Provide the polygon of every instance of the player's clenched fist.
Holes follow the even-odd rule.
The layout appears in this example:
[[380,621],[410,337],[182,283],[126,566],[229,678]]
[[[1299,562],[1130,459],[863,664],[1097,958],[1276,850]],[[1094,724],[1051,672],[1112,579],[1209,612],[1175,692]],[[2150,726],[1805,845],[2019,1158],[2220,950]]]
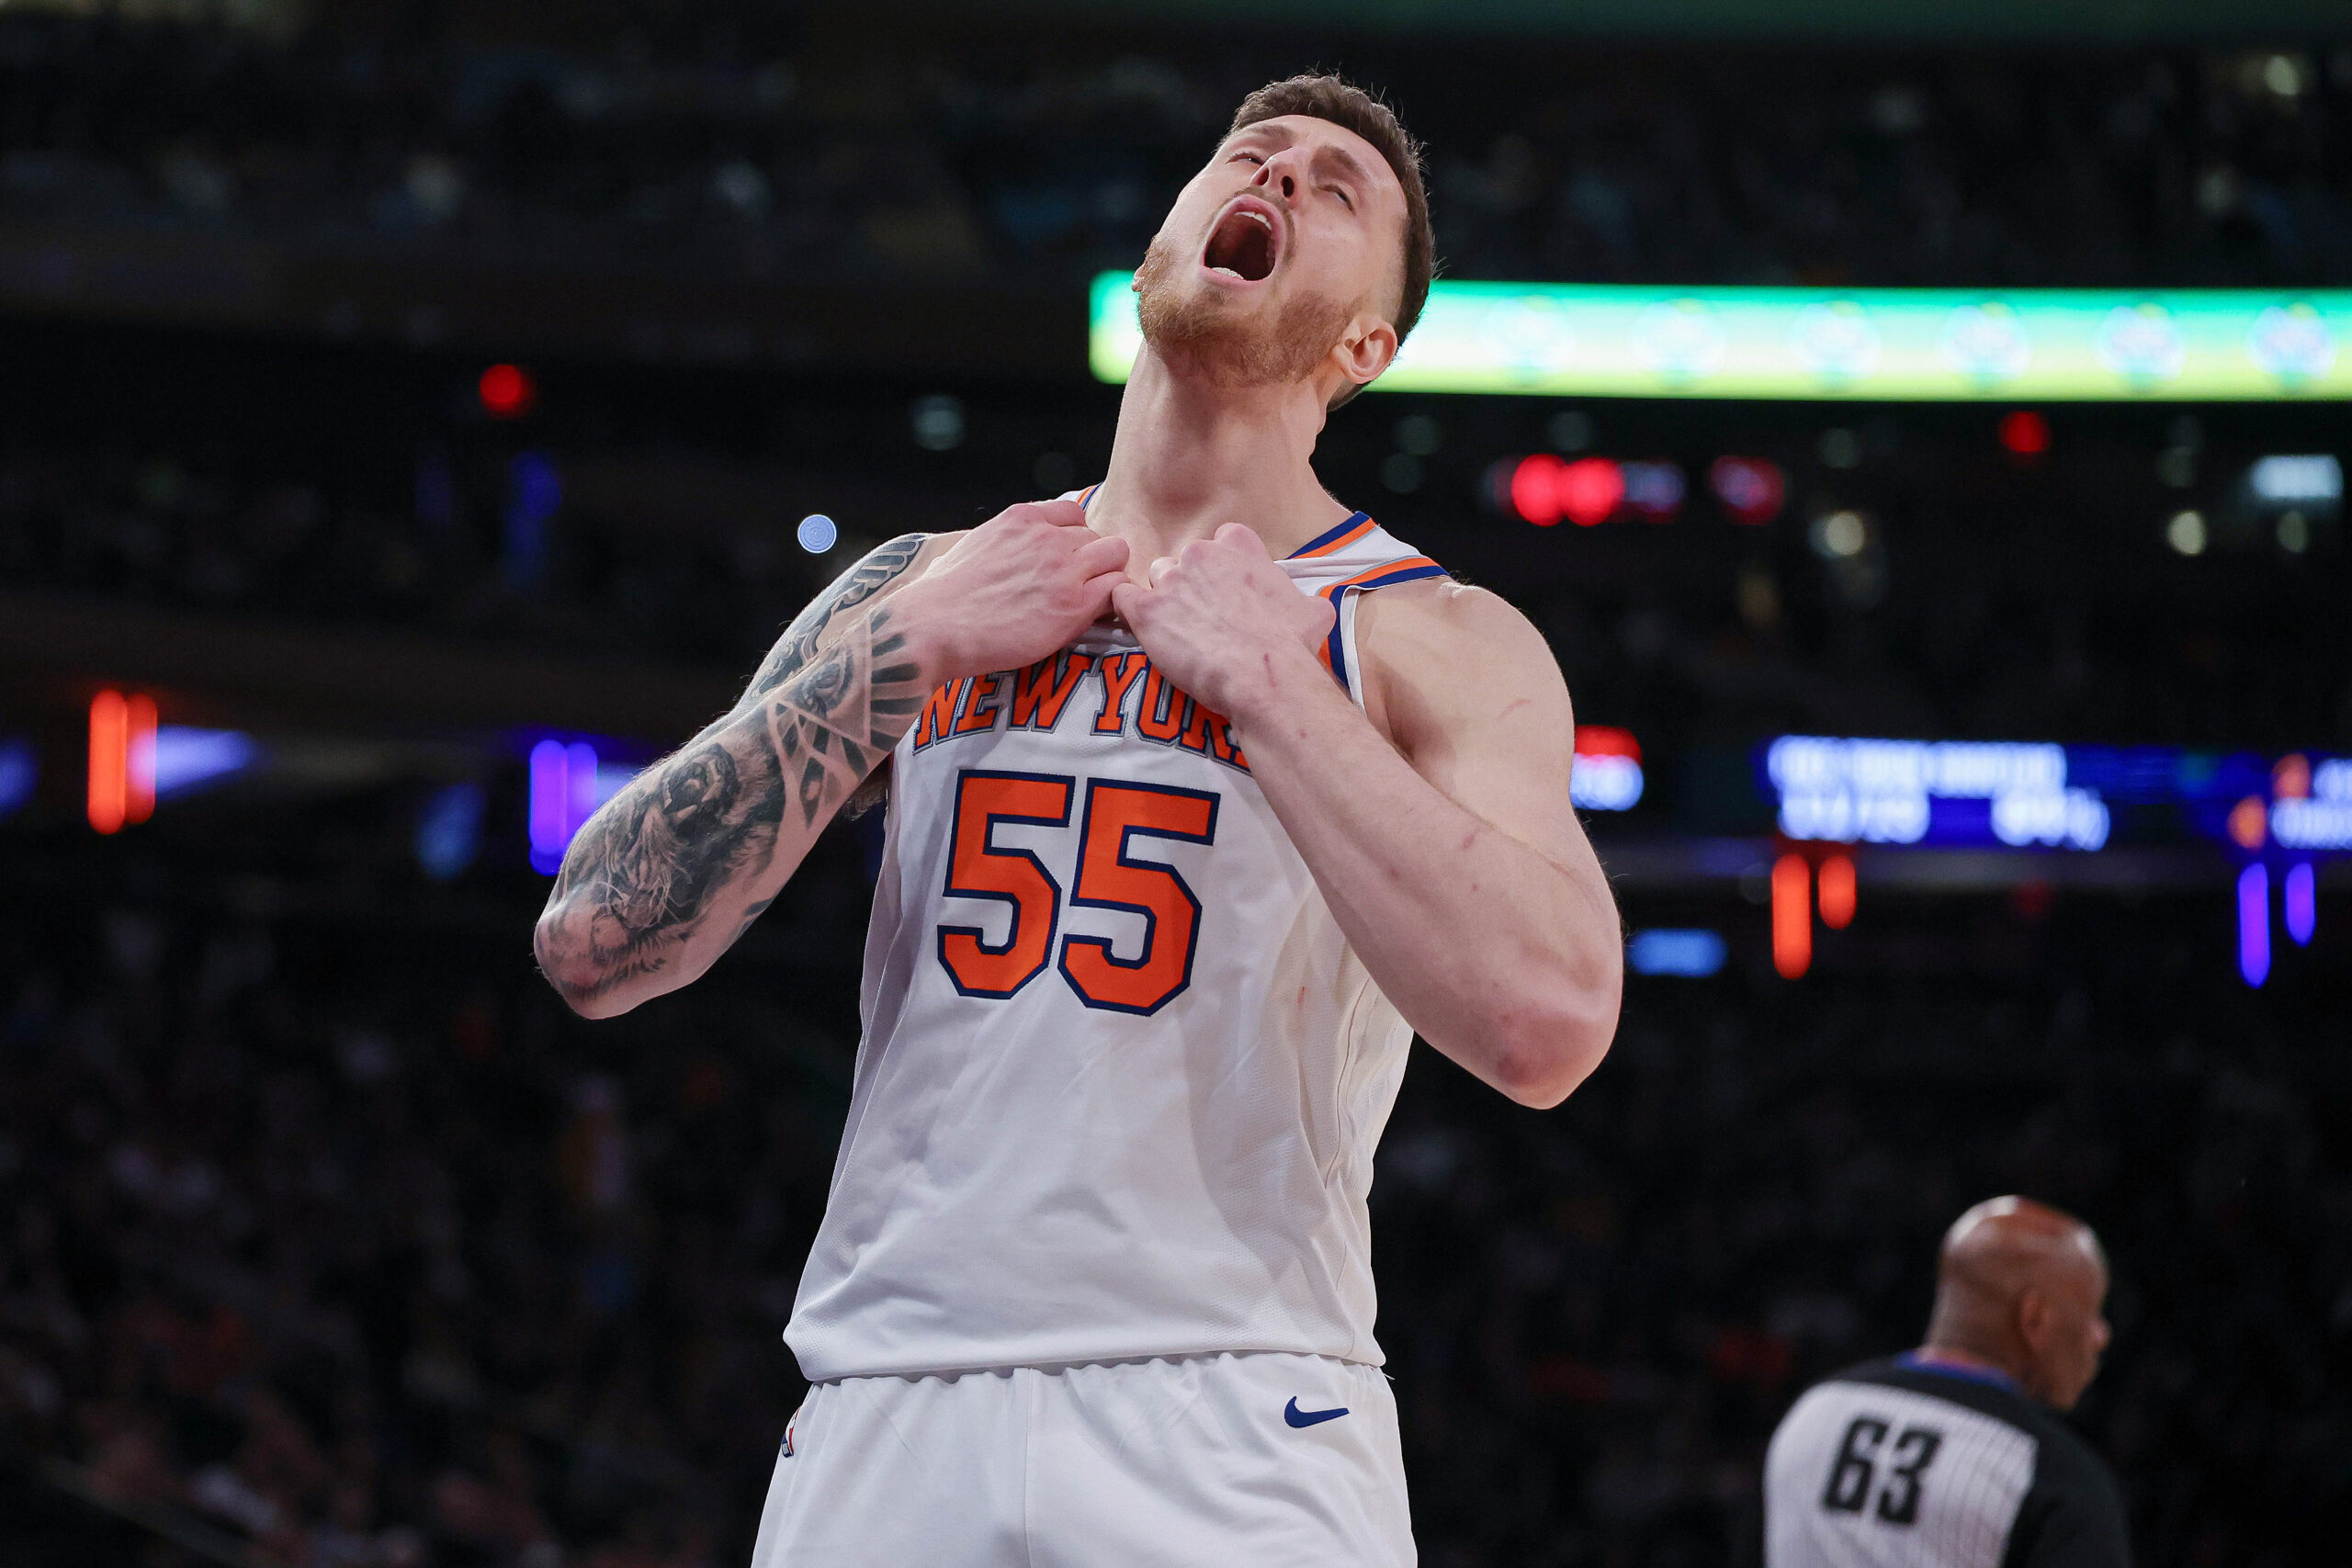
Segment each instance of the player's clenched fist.
[[1212,539],[1193,541],[1176,556],[1153,561],[1148,588],[1123,581],[1113,592],[1113,604],[1151,658],[1183,691],[1238,722],[1248,721],[1284,679],[1312,667],[1312,652],[1329,633],[1335,613],[1330,604],[1301,593],[1253,531],[1240,525],[1226,525]]
[[941,681],[1024,666],[1065,648],[1109,608],[1111,588],[1124,574],[1129,552],[1125,540],[1093,534],[1079,503],[1061,500],[1014,505],[962,537],[895,599],[894,618],[922,640],[931,678]]

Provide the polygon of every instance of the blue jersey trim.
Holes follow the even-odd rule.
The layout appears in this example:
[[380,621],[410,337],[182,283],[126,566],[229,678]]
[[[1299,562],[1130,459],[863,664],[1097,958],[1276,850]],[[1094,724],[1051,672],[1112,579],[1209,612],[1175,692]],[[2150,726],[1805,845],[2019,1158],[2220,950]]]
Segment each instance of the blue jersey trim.
[[1361,511],[1356,511],[1341,523],[1301,547],[1287,558],[1296,559],[1324,547],[1370,520],[1368,514]]
[[1939,1359],[1926,1357],[1917,1351],[1908,1351],[1895,1358],[1896,1365],[1907,1370],[1973,1382],[2003,1389],[2011,1393],[2022,1393],[2015,1379],[1996,1369],[1962,1364]]
[[1447,575],[1443,567],[1430,564],[1401,567],[1396,570],[1332,586],[1322,592],[1333,604],[1336,614],[1327,645],[1329,667],[1344,689],[1354,694],[1345,656],[1343,629],[1344,599],[1349,592],[1382,588],[1413,581]]

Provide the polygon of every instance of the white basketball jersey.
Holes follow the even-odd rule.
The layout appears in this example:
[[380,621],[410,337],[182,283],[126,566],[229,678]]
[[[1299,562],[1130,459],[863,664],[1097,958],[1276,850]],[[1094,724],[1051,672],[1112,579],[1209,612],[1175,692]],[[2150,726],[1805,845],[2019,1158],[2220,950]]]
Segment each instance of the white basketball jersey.
[[[869,931],[854,1089],[828,1202],[786,1336],[810,1380],[1253,1351],[1294,1352],[1378,1363],[1366,1203],[1374,1148],[1400,1082],[1411,1032],[1351,951],[1302,860],[1251,777],[1241,735],[1164,679],[1125,632],[1099,627],[1037,665],[943,686],[896,749],[887,840]],[[1324,656],[1343,684],[1351,682],[1356,593],[1442,572],[1359,513],[1282,563],[1302,591],[1333,600],[1340,612]]]

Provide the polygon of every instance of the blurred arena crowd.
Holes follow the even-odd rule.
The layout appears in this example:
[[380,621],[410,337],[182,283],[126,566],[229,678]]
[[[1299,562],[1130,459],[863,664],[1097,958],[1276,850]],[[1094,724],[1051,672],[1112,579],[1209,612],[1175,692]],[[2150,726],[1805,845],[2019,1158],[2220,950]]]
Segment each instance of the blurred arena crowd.
[[[5,939],[0,1060],[0,1444],[16,1465],[64,1455],[72,1482],[119,1506],[166,1509],[243,1544],[251,1563],[379,1568],[427,1563],[673,1568],[741,1561],[797,1382],[778,1335],[825,1192],[853,1037],[795,1009],[812,987],[847,988],[854,971],[732,965],[685,997],[593,1031],[566,1016],[511,944],[345,920],[231,914],[160,897],[115,905],[74,899]],[[2352,1327],[2352,1180],[2341,1163],[2352,1081],[2323,1021],[2343,988],[2255,996],[2217,986],[2199,921],[2172,908],[2059,907],[2034,917],[1990,901],[1914,942],[1912,969],[1792,986],[1736,968],[1713,982],[1639,982],[1609,1063],[1560,1112],[1519,1111],[1424,1053],[1384,1146],[1374,1196],[1385,1342],[1398,1385],[1424,1560],[1435,1567],[1739,1562],[1753,1550],[1760,1452],[1780,1411],[1812,1375],[1917,1342],[1941,1227],[1985,1192],[2027,1190],[2079,1211],[2100,1228],[2116,1263],[2116,1348],[2080,1418],[2125,1478],[2143,1563],[2283,1565],[2352,1500],[2352,1425],[2340,1400]]]
[[[1780,443],[1796,484],[1892,519],[1887,539],[1852,561],[1821,559],[1798,525],[1762,530],[1725,526],[1701,497],[1675,527],[1542,534],[1477,506],[1475,473],[1457,474],[1459,494],[1419,501],[1383,494],[1344,448],[1373,423],[1335,431],[1326,479],[1466,579],[1504,592],[1546,632],[1588,715],[1634,716],[1655,742],[1739,737],[1773,728],[1862,734],[1954,732],[2304,748],[2352,726],[2352,626],[2334,613],[2342,555],[2186,562],[2164,547],[2154,519],[2172,508],[2139,454],[2109,442],[2041,491],[1978,433],[1973,452],[1946,433],[1894,431],[1852,471],[1825,470],[1801,440]],[[532,513],[515,497],[569,481],[574,451],[431,450],[407,473],[293,472],[171,452],[26,443],[0,450],[0,574],[8,583],[157,606],[349,628],[404,629],[494,646],[650,660],[741,680],[801,605],[876,536],[820,558],[797,549],[776,516],[690,530],[657,525],[583,487]],[[984,456],[877,530],[964,527],[1031,493],[1025,474],[986,479]],[[776,493],[824,493],[824,477],[778,469]],[[874,463],[891,468],[907,446],[902,426]]]
[[[1296,66],[1297,49],[1231,39],[1182,44],[954,23],[883,29],[684,6],[629,8],[636,23],[574,49],[468,42],[451,18],[360,36],[326,17],[293,35],[17,10],[0,19],[0,221],[192,229],[287,244],[521,266],[603,267],[759,278],[1068,274],[1129,265],[1243,92]],[[1416,41],[1369,44],[1336,63],[1388,86],[1430,146],[1440,254],[1453,276],[1693,282],[2137,286],[2324,282],[2352,265],[2352,51],[2120,51],[1890,56],[1878,67],[1781,49]]]

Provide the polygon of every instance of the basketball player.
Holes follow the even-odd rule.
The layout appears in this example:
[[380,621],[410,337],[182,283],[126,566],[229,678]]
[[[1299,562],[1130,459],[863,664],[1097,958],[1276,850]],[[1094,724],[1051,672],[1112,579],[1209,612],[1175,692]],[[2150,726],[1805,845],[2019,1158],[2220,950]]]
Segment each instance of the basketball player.
[[1413,1032],[1516,1100],[1550,1107],[1594,1069],[1615,1029],[1622,955],[1612,897],[1568,803],[1574,717],[1559,671],[1532,627],[1324,492],[1309,463],[1326,412],[1385,369],[1424,301],[1433,262],[1417,148],[1386,108],[1336,78],[1304,77],[1251,95],[1211,160],[1183,188],[1136,276],[1145,335],[1103,480],[1075,499],[1015,506],[969,533],[894,540],[858,563],[788,629],[737,707],[606,804],[572,845],[537,931],[543,970],[576,1010],[603,1017],[692,981],[766,907],[828,820],[888,757],[889,811],[862,992],[865,1035],[831,1195],[786,1336],[813,1387],[785,1437],[754,1557],[772,1565],[1396,1565],[1414,1561],[1393,1401],[1378,1364],[1365,1193]]
[[2105,1258],[2094,1233],[2070,1215],[2022,1198],[2003,1196],[1972,1207],[1948,1231],[1939,1255],[1938,1292],[1925,1346],[1903,1356],[1850,1370],[1808,1391],[1785,1416],[1768,1450],[1765,1490],[1768,1568],[2126,1568],[2129,1547],[2120,1498],[2107,1465],[2055,1413],[2071,1410],[2094,1376],[2110,1333],[2101,1313],[2109,1280]]

